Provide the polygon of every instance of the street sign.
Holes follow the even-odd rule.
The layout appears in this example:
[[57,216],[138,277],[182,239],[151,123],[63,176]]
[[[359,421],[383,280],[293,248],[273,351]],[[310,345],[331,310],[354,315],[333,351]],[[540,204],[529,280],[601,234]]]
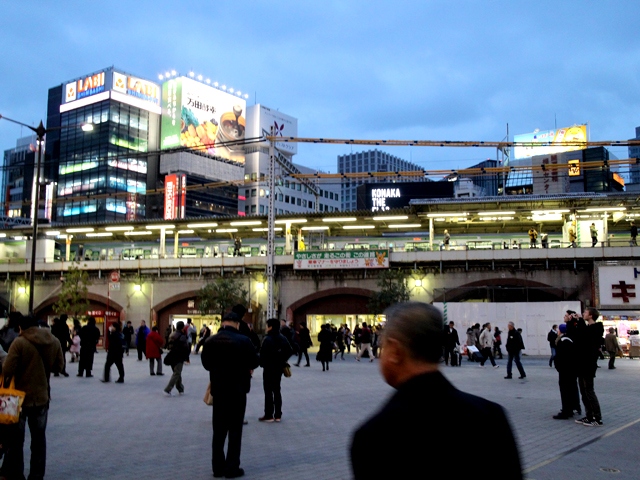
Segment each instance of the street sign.
[[109,291],[120,291],[120,282],[111,282],[109,285]]
[[120,275],[119,271],[115,271],[115,270],[111,272],[110,277],[110,281],[114,283],[116,283],[120,281]]

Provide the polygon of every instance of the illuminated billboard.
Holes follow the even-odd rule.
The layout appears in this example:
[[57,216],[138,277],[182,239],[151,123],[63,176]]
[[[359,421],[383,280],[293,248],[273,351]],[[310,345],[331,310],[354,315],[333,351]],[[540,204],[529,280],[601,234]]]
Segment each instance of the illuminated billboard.
[[[271,109],[262,105],[256,105],[248,108],[247,117],[247,138],[265,137],[271,135],[272,130],[275,137],[298,137],[298,119],[276,110]],[[276,142],[275,147],[281,151],[290,155],[297,155],[297,142]]]
[[239,163],[244,163],[244,145],[246,122],[246,101],[242,98],[185,77],[178,77],[163,83],[162,91],[161,150],[184,147],[214,157],[219,157]]
[[514,159],[526,158],[538,155],[546,155],[584,149],[588,146],[580,143],[588,141],[586,125],[575,125],[575,126],[553,130],[541,131],[514,136],[514,143],[534,143],[543,142],[549,145],[536,145],[514,146]]
[[165,176],[164,214],[164,219],[169,220],[185,218],[186,198],[186,175],[182,174],[171,174]]
[[120,72],[112,68],[108,68],[102,71],[84,76],[76,80],[65,84],[65,88],[63,102],[59,109],[61,113],[105,100],[110,98],[154,113],[160,113],[161,105],[161,93],[160,86],[150,81]]

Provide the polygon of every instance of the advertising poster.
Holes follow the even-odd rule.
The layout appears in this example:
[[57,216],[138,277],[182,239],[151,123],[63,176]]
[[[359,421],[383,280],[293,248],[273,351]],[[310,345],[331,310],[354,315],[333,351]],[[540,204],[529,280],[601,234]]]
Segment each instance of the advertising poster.
[[534,143],[543,142],[549,145],[538,145],[514,146],[514,159],[526,158],[538,155],[548,155],[556,153],[585,149],[587,145],[580,145],[580,142],[588,142],[586,125],[575,125],[575,126],[554,130],[540,131],[526,134],[514,135],[514,142],[523,143]]
[[295,252],[294,257],[294,269],[306,270],[335,269],[370,269],[389,268],[389,250],[355,250],[337,251],[309,251]]
[[165,175],[164,219],[167,220],[171,220],[176,218],[177,202],[178,195],[177,194],[177,174]]
[[161,149],[186,148],[213,157],[218,157],[244,164],[244,145],[246,122],[246,102],[243,98],[233,95],[186,77],[179,77],[165,82],[162,87]]

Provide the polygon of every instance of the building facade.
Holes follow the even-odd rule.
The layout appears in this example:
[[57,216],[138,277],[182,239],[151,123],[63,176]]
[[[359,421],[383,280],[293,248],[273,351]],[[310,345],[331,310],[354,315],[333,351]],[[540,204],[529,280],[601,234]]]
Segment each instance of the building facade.
[[[34,181],[34,168],[36,161],[37,137],[33,135],[17,139],[15,148],[4,150],[4,168],[2,172],[2,183],[3,187],[0,192],[0,197],[4,206],[3,214],[7,217],[21,217],[28,218],[32,215],[31,210]],[[44,211],[40,213],[39,219],[44,216]]]
[[[422,167],[382,151],[375,149],[369,151],[347,154],[338,156],[337,161],[338,172],[343,173],[393,172],[406,171],[423,171]],[[358,206],[358,197],[357,192],[358,186],[368,183],[385,182],[390,181],[392,178],[376,177],[372,178],[360,178],[343,182],[340,186],[341,211],[357,210]],[[416,181],[424,181],[424,176],[416,177]]]

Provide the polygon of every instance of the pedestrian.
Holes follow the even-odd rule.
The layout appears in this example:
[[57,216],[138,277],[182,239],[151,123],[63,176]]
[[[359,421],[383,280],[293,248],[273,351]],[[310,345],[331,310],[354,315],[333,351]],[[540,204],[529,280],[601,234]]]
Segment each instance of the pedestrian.
[[554,324],[549,332],[548,331],[547,340],[549,343],[551,354],[549,361],[549,367],[552,368],[553,364],[556,354],[556,340],[558,337],[558,332],[557,328],[558,328],[557,324]]
[[604,331],[603,324],[596,321],[600,314],[598,310],[592,307],[587,307],[583,313],[583,319],[587,325],[578,332],[577,350],[578,356],[578,385],[585,411],[585,417],[575,421],[586,426],[594,427],[603,426],[600,405],[594,387],[594,380],[596,375],[598,355]]
[[[383,337],[384,350],[379,363],[382,376],[396,391],[386,405],[357,429],[352,439],[350,454],[354,480],[420,478],[426,470],[445,471],[460,463],[460,450],[451,447],[459,443],[460,433],[482,420],[483,424],[490,425],[483,433],[483,442],[474,443],[474,454],[483,459],[494,458],[500,451],[500,468],[491,470],[491,479],[522,480],[522,469],[517,445],[505,411],[500,405],[456,389],[439,370],[439,361],[442,355],[443,321],[441,312],[431,305],[418,302],[397,303],[385,311],[386,321]],[[377,438],[391,439],[385,446],[385,454],[372,458],[371,441]],[[443,405],[456,406],[456,415],[441,415]],[[412,435],[411,432],[433,432],[433,435]]]
[[20,333],[20,329],[19,325],[21,320],[23,316],[20,312],[11,312],[9,315],[7,324],[4,325],[0,330],[0,346],[5,350],[3,351],[8,352],[12,342],[18,337]]
[[590,227],[590,234],[592,241],[592,247],[595,247],[597,243],[598,239],[598,232],[594,222],[592,223]]
[[502,342],[501,339],[501,330],[496,326],[494,329],[494,358],[503,359],[503,355],[501,349]]
[[573,310],[567,310],[564,316],[564,322],[566,326],[566,331],[565,336],[569,337],[573,342],[573,349],[575,360],[575,369],[572,377],[565,375],[566,381],[564,382],[568,392],[569,392],[568,397],[570,399],[572,411],[581,417],[582,417],[582,410],[578,385],[577,344],[583,328],[586,328],[586,324],[582,318]]
[[72,363],[79,361],[80,353],[80,338],[79,333],[74,328],[74,334],[72,339],[72,343],[69,349],[71,357],[69,362]]
[[344,344],[345,332],[345,326],[340,324],[340,328],[338,328],[336,336],[336,351],[333,359],[337,358],[337,355],[340,354],[341,356],[341,360],[344,360],[345,342]]
[[449,250],[450,246],[450,239],[451,237],[447,229],[446,230],[445,228],[444,233],[443,243],[445,250]]
[[546,249],[547,248],[549,247],[548,238],[548,234],[546,233],[542,233],[541,236],[541,247]]
[[[213,436],[212,445],[212,468],[214,477],[238,478],[244,475],[244,471],[240,466],[240,459],[243,423],[246,407],[246,398],[250,388],[252,372],[259,364],[258,354],[249,338],[239,332],[240,317],[234,313],[228,313],[223,317],[221,328],[216,335],[212,335],[204,344],[201,357],[203,367],[208,371],[213,398],[212,413]],[[225,456],[224,446],[228,435],[227,452]]]
[[455,348],[460,345],[459,339],[457,331],[454,327],[455,323],[451,320],[444,330],[444,355],[445,365],[449,365],[449,358],[452,357],[452,367],[453,365],[453,353]]
[[310,367],[309,356],[307,351],[313,344],[311,339],[310,332],[305,323],[301,323],[299,327],[298,336],[298,347],[299,349],[297,362],[295,366],[299,367],[303,354],[305,357],[306,363],[305,367]]
[[608,333],[605,337],[605,347],[609,355],[609,360],[608,369],[615,369],[615,359],[618,354],[622,354],[622,351],[618,342],[617,336],[613,327],[608,328]]
[[360,340],[361,346],[356,357],[356,360],[359,361],[365,351],[367,351],[370,358],[370,362],[374,362],[374,357],[373,353],[371,349],[371,342],[372,336],[370,328],[367,326],[366,322],[362,322],[362,327],[360,333]]
[[[280,333],[285,336],[285,337],[291,346],[293,351],[293,354],[296,355],[299,353],[298,341],[296,339],[296,332],[289,325],[287,321],[281,319],[280,324]],[[257,349],[260,350],[260,344]]]
[[492,352],[495,339],[491,330],[491,324],[487,323],[480,336],[479,343],[480,341],[480,351],[482,355],[482,359],[479,367],[484,367],[484,364],[488,358],[494,369],[500,368],[495,362]]
[[280,422],[282,417],[282,408],[281,381],[284,368],[293,351],[286,337],[280,333],[280,322],[276,319],[269,319],[267,322],[267,333],[263,340],[260,351],[260,365],[263,369],[263,388],[265,396],[264,407],[264,415],[258,419],[262,422]]
[[0,474],[5,479],[24,479],[24,445],[26,424],[28,423],[31,438],[29,479],[41,479],[45,477],[46,463],[46,430],[50,399],[49,377],[51,372],[60,372],[64,367],[63,352],[58,340],[49,329],[39,328],[36,319],[30,315],[19,319],[20,334],[12,343],[2,365],[2,373],[5,379],[14,378],[16,389],[25,392],[25,395],[18,423],[11,426],[12,432],[6,439],[6,452]]
[[514,361],[520,374],[519,379],[525,379],[526,375],[520,360],[520,354],[524,347],[523,341],[520,333],[516,330],[513,322],[508,322],[508,334],[506,344],[506,349],[508,354],[507,373],[506,379],[512,379],[512,365]]
[[170,337],[172,334],[174,330],[173,326],[170,323],[166,328],[164,334],[165,345],[168,345]]
[[127,321],[126,325],[123,329],[124,343],[124,352],[125,352],[128,357],[131,343],[131,341],[135,332],[131,321]]
[[568,230],[568,235],[570,244],[568,248],[577,248],[576,238],[577,240],[577,238],[574,227],[570,227]]
[[78,373],[77,376],[81,378],[86,371],[86,378],[93,377],[92,373],[95,351],[96,353],[96,347],[100,339],[101,334],[99,329],[96,326],[96,322],[94,317],[90,316],[87,320],[87,324],[80,329],[80,353]]
[[538,233],[534,227],[531,227],[528,231],[528,233],[530,241],[530,248],[537,248],[537,241]]
[[110,369],[113,364],[115,364],[119,374],[119,377],[115,383],[124,383],[124,378],[125,374],[123,364],[123,355],[124,351],[123,342],[123,336],[120,330],[120,322],[114,322],[109,327],[107,354],[102,382],[107,383],[110,381]]
[[573,417],[575,406],[575,401],[578,391],[576,383],[577,371],[577,362],[574,341],[567,334],[567,324],[564,323],[559,326],[556,343],[554,364],[558,374],[558,380],[561,402],[561,409],[559,413],[553,416],[553,419],[561,420]]
[[637,246],[637,241],[638,229],[634,222],[631,222],[630,232],[631,240],[630,245],[633,246]]
[[234,251],[233,255],[235,256],[239,256],[240,254],[242,244],[242,240],[241,239],[239,236],[236,236],[234,242]]
[[198,354],[203,345],[206,340],[211,334],[211,330],[208,325],[204,324],[203,325],[199,333],[199,340],[196,346],[194,354]]
[[186,336],[184,332],[185,326],[184,322],[178,321],[176,325],[176,330],[171,336],[168,344],[169,352],[164,360],[165,364],[172,367],[172,374],[168,383],[163,392],[170,397],[174,386],[180,395],[184,395],[184,386],[182,382],[182,372],[186,358],[188,358],[189,348]]
[[476,338],[475,333],[473,329],[473,327],[469,327],[466,332],[466,342],[468,360],[470,361],[474,361],[473,359],[473,355],[469,347],[475,347],[476,342]]
[[136,332],[136,344],[138,356],[138,361],[142,361],[142,357],[144,354],[146,359],[146,338],[150,331],[146,324],[145,320],[141,320],[140,325]]
[[197,330],[194,324],[191,322],[189,326],[190,346],[192,346],[194,350],[195,349],[197,344]]
[[330,327],[327,323],[321,326],[321,330],[319,334],[318,333],[319,350],[316,356],[316,360],[321,362],[323,371],[329,371],[329,364],[332,360],[333,348],[333,342]]
[[[160,376],[164,375],[162,371],[162,349],[164,345],[164,341],[158,332],[158,328],[155,324],[146,338],[146,356],[149,362],[150,375],[152,376],[156,375]],[[154,361],[156,364],[156,370],[154,373]]]
[[187,323],[184,328],[184,333],[187,339],[188,348],[188,352],[187,357],[184,363],[188,365],[190,364],[190,355],[196,330],[191,318],[187,318]]
[[345,342],[345,346],[348,354],[350,354],[351,347],[353,339],[353,335],[349,326],[345,324],[344,338]]
[[66,377],[70,376],[66,371],[66,352],[68,351],[72,341],[67,321],[68,315],[63,314],[59,317],[54,317],[51,333],[59,340],[63,353],[64,366],[60,372],[55,372],[53,376],[58,376],[61,374]]

